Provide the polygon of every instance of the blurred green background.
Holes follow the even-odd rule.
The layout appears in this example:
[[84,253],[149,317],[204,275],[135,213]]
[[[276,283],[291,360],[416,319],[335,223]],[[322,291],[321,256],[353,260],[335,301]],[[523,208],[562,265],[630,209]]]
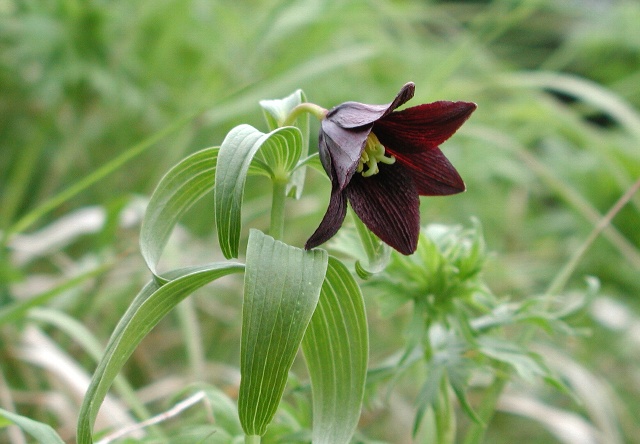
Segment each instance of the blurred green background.
[[[4,233],[0,262],[0,306],[39,297],[32,310],[0,319],[0,406],[54,425],[65,438],[72,439],[80,394],[69,369],[88,376],[95,365],[82,339],[89,335],[103,345],[130,301],[149,276],[136,248],[141,208],[163,174],[182,157],[204,147],[218,145],[232,126],[247,122],[265,131],[258,100],[284,97],[300,87],[311,101],[328,108],[347,100],[386,104],[406,81],[416,82],[416,96],[408,105],[440,100],[476,101],[478,109],[467,124],[441,148],[466,180],[468,192],[451,198],[422,200],[423,222],[470,225],[472,216],[480,221],[493,256],[484,273],[494,292],[519,299],[543,293],[608,211],[640,176],[640,8],[638,0],[497,0],[493,1],[291,0],[28,1],[0,0],[0,229]],[[487,442],[578,442],[569,420],[558,422],[571,437],[563,439],[541,418],[570,413],[598,431],[604,442],[640,442],[640,228],[640,194],[636,194],[583,256],[564,293],[585,292],[587,275],[600,279],[601,290],[575,324],[584,336],[539,338],[539,346],[561,369],[569,355],[589,400],[579,402],[541,386],[523,384],[519,389],[550,410],[527,410],[508,398],[490,427]],[[200,376],[232,393],[237,384],[239,321],[238,283],[231,280],[223,286],[204,290],[192,301],[206,358],[204,374],[196,372],[183,351],[185,316],[170,316],[143,343],[127,367],[126,376],[144,402],[158,402]],[[213,224],[211,198],[192,208],[164,258],[166,267],[220,260]],[[290,203],[286,240],[300,246],[317,226],[328,200],[329,184],[316,172],[310,173],[304,198]],[[398,394],[389,405],[372,405],[363,417],[363,431],[381,440],[406,443],[398,414],[412,409],[411,399]],[[261,179],[250,179],[244,208],[248,224],[267,228],[269,199]],[[372,357],[391,347],[375,330],[390,328],[371,308]]]

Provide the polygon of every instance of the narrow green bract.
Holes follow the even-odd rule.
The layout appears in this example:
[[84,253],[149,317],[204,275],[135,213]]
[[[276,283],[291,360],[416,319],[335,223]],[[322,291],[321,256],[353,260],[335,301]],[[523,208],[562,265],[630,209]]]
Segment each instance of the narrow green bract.
[[246,435],[263,435],[272,419],[280,402],[287,380],[287,376],[317,303],[327,268],[328,255],[324,250],[307,251],[284,244],[256,230],[251,230],[247,250],[241,347],[241,380],[238,404],[241,424]]

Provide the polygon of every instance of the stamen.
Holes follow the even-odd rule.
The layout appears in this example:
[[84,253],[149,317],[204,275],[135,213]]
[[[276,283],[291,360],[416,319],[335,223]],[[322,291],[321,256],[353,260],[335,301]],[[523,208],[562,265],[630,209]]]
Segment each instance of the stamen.
[[[371,132],[368,137],[363,151],[357,167],[356,172],[361,173],[363,177],[371,177],[379,172],[378,162],[390,165],[394,163],[396,159],[392,155],[386,156],[385,153],[385,149],[373,132]],[[367,169],[363,168],[366,164]]]

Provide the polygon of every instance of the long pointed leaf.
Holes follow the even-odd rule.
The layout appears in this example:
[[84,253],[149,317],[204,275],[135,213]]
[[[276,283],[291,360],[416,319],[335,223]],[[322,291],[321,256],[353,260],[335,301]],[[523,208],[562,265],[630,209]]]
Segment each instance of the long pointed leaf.
[[213,189],[215,180],[215,172],[219,148],[215,147],[202,150],[189,156],[176,165],[163,177],[153,193],[146,210],[142,224],[140,238],[141,251],[148,267],[154,275],[158,275],[156,268],[163,250],[173,229],[185,212],[198,200]]
[[247,250],[241,348],[241,380],[238,404],[241,423],[246,435],[263,435],[276,411],[285,387],[287,376],[317,303],[327,267],[327,253],[323,250],[306,251],[286,245],[256,230],[251,230]]
[[[278,158],[273,157],[275,164],[261,163],[269,168],[272,175],[294,168],[300,156],[301,135],[299,130],[294,127],[287,127],[279,128],[267,134],[263,133],[249,125],[241,125],[234,128],[229,132],[220,146],[215,183],[215,216],[219,242],[222,251],[226,258],[234,258],[238,256],[240,234],[241,228],[241,207],[246,179],[252,160],[259,149],[264,145],[268,147],[267,151],[273,154],[279,152]],[[282,171],[274,171],[274,168],[282,167]],[[268,156],[267,161],[272,157]],[[282,160],[282,165],[278,164]]]
[[350,442],[360,417],[366,377],[368,358],[368,334],[364,302],[358,285],[346,267],[337,259],[329,257],[328,267],[319,302],[305,335],[302,347],[311,380],[313,399],[313,444],[337,444]]
[[135,298],[115,329],[108,343],[104,354],[93,376],[81,407],[78,423],[77,434],[77,444],[92,443],[92,429],[99,409],[106,394],[114,379],[139,343],[168,312],[191,293],[216,279],[229,274],[241,272],[244,268],[243,264],[233,263],[217,263],[204,266],[175,270],[165,275],[170,281],[161,286],[154,280],[148,283]]
[[215,180],[215,216],[219,242],[222,252],[227,259],[238,256],[239,241],[241,224],[241,207],[244,191],[244,186],[248,169],[255,154],[259,148],[258,141],[263,134],[252,126],[243,124],[233,128],[227,135],[220,146],[219,163],[222,168],[218,169]]

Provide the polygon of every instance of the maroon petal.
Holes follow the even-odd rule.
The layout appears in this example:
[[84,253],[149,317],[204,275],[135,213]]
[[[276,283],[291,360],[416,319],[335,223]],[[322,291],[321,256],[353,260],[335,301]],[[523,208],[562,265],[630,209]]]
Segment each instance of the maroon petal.
[[356,128],[368,125],[389,114],[394,110],[405,103],[414,96],[415,86],[411,81],[403,86],[392,102],[382,105],[372,105],[355,102],[346,102],[334,108],[327,113],[326,119],[330,120],[343,128]]
[[339,184],[339,191],[345,190],[344,189],[353,175],[356,169],[367,138],[370,132],[371,128],[354,129],[348,130],[342,128],[330,121],[325,119],[321,124],[321,129],[319,137],[319,154],[324,167],[331,179]]
[[412,153],[438,146],[454,134],[467,119],[476,108],[476,104],[467,102],[457,102],[439,101],[433,103],[421,105],[389,114],[375,123],[373,130],[380,141],[385,147],[393,147],[396,152]]
[[334,183],[328,208],[326,213],[317,229],[307,241],[305,245],[305,249],[311,249],[325,242],[335,235],[341,226],[346,215],[347,203],[345,193],[337,191],[335,184]]
[[419,197],[413,181],[407,171],[399,164],[392,165],[381,165],[379,173],[370,177],[366,178],[359,174],[355,174],[345,191],[354,211],[366,226],[383,241],[401,253],[407,255],[412,254],[416,250],[419,234]]
[[395,152],[390,146],[387,151],[396,157],[396,161],[406,168],[411,176],[417,188],[418,194],[426,196],[445,195],[449,195],[459,193],[465,190],[465,185],[459,174],[439,148],[433,148],[420,152],[408,155]]

